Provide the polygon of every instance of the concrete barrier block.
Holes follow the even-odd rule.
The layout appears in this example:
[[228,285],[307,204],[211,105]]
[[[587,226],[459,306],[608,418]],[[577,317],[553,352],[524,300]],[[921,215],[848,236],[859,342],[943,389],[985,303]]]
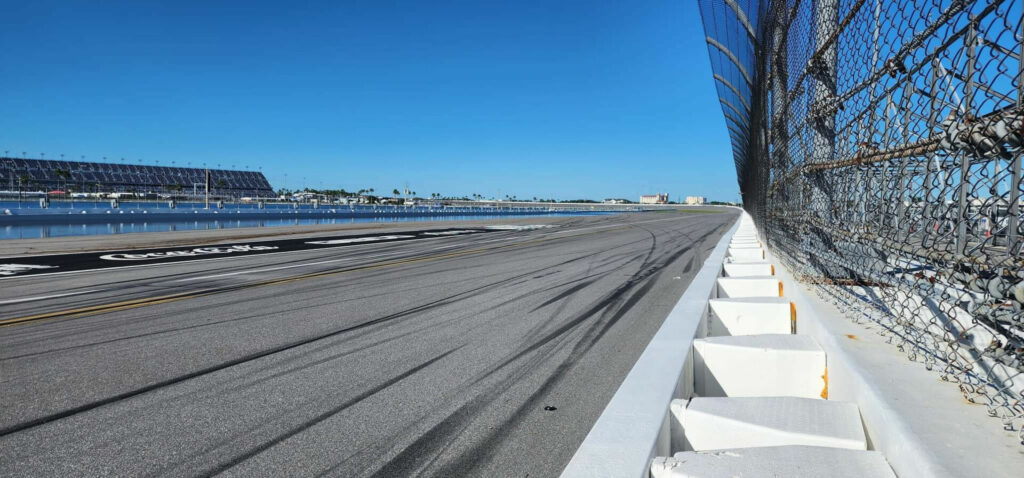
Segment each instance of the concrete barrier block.
[[713,299],[709,301],[708,328],[708,336],[729,336],[771,334],[785,334],[796,333],[796,316],[795,305],[786,299],[777,297],[759,298],[749,298],[740,298]]
[[796,445],[820,446],[861,450],[867,450],[867,442],[857,405],[850,402],[831,401],[794,397],[754,397],[740,398],[699,397],[689,400],[674,400],[670,406],[672,417],[684,433],[680,451],[700,451],[720,449]]
[[774,276],[774,265],[765,261],[752,261],[748,262],[734,262],[723,264],[723,272],[724,276],[729,277],[762,276]]
[[723,298],[762,297],[782,297],[784,292],[781,280],[771,276],[766,277],[721,277],[717,279],[717,290],[716,297]]
[[825,447],[803,446],[781,446],[775,447],[741,448],[710,451],[692,451],[676,453],[673,457],[656,457],[651,464],[651,477],[656,478],[714,478],[737,477],[799,477],[826,476],[832,478],[895,478],[895,475],[882,454],[878,452]]
[[760,335],[711,337],[693,340],[694,364],[694,391],[697,396],[725,397],[749,397],[786,396],[812,398],[827,398],[827,366],[825,353],[812,337],[798,335],[766,334]]
[[753,248],[747,249],[730,247],[727,253],[727,257],[738,260],[747,261],[764,260],[766,256],[763,249],[759,248]]

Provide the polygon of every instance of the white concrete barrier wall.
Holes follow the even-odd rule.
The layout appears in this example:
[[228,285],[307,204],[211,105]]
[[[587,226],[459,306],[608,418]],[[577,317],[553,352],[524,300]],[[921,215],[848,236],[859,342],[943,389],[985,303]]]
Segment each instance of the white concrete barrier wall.
[[809,446],[781,446],[678,453],[671,457],[659,457],[652,465],[651,474],[652,478],[712,478],[735,477],[803,477],[854,478],[872,477],[896,478],[883,456],[880,452]]
[[693,368],[694,378],[694,391],[698,396],[735,397],[790,396],[812,398],[827,398],[827,366],[825,353],[810,336],[786,334],[746,336],[710,337],[693,340],[694,358]]
[[765,260],[765,252],[760,248],[738,248],[730,247],[728,251],[728,257],[734,260],[734,262],[739,261],[750,261]]
[[751,298],[727,298],[713,299],[709,301],[709,313],[707,319],[708,329],[707,336],[723,336],[796,333],[796,318],[795,305],[785,298],[779,297],[755,297]]
[[733,262],[723,264],[723,276],[728,277],[761,276],[774,276],[774,265],[765,261],[758,261],[756,262]]
[[762,397],[740,398],[697,397],[690,400],[677,399],[672,402],[673,433],[681,435],[682,451],[698,451],[719,449],[795,445],[824,446],[862,450],[867,450],[867,442],[857,405],[853,403],[793,397]]
[[[714,313],[706,302],[712,290],[715,297],[721,297],[714,270],[716,255],[719,259],[717,272],[729,279],[748,277],[749,268],[776,263],[776,280],[791,281],[792,277],[766,252],[763,258],[745,259],[741,256],[757,249],[737,246],[761,245],[760,239],[745,216],[718,245],[670,316],[665,322],[579,448],[562,475],[566,477],[617,477],[722,476],[723,472],[745,476],[802,476],[818,474],[832,476],[894,476],[893,469],[903,476],[970,476],[949,472],[960,467],[951,456],[925,447],[923,438],[914,435],[902,416],[896,414],[885,396],[866,380],[872,373],[865,370],[837,345],[836,333],[819,323],[814,310],[800,312],[800,330],[821,342],[822,357],[809,360],[813,364],[799,376],[812,377],[797,395],[817,401],[823,396],[854,402],[859,406],[870,446],[885,451],[892,466],[891,470],[880,452],[849,450],[832,447],[798,446],[761,447],[700,452],[686,451],[667,458],[674,437],[677,450],[682,439],[672,436],[682,429],[666,404],[673,399],[693,396],[694,369],[707,368],[706,363],[697,364],[695,347],[685,347],[690,340],[707,329]],[[806,295],[796,283],[787,283],[786,298],[800,304],[817,300]],[[1001,467],[983,466],[988,476],[1003,476],[990,471]],[[735,276],[725,271],[729,264],[737,264]],[[772,317],[782,317],[782,299]],[[766,300],[779,295],[762,290]],[[838,384],[838,394],[829,387],[829,381]],[[752,385],[741,378],[738,383],[748,388]],[[763,361],[747,359],[743,365]],[[764,440],[775,439],[765,431]],[[749,267],[743,263],[763,264]],[[774,430],[785,435],[786,430]]]
[[735,224],[718,243],[627,376],[562,473],[562,478],[645,478],[649,476],[651,460],[656,456],[670,454],[670,433],[669,404],[672,399],[692,395],[692,382],[691,343],[701,328],[707,308],[707,302],[712,293],[728,248],[728,243],[739,225]]
[[[1020,467],[1009,469],[1007,463],[1021,458],[1019,454],[1002,455],[999,460],[969,460],[965,458],[992,455],[995,449],[992,442],[995,437],[984,423],[966,429],[963,424],[946,423],[943,433],[923,434],[913,421],[934,420],[928,415],[950,407],[964,407],[963,402],[947,396],[935,402],[920,399],[920,394],[912,392],[908,388],[929,387],[954,387],[926,374],[922,366],[908,371],[906,366],[917,366],[892,353],[892,346],[879,339],[871,344],[857,336],[862,332],[850,335],[852,325],[835,306],[822,302],[804,287],[796,284],[789,270],[776,261],[778,278],[791,283],[785,295],[799,305],[799,331],[813,337],[828,355],[829,399],[857,402],[872,448],[882,452],[897,475],[905,477],[1019,476]],[[890,362],[875,370],[866,360],[859,360],[847,350],[852,344],[873,356],[884,355]],[[920,405],[916,416],[906,410],[905,401],[917,395]]]
[[766,277],[725,277],[717,279],[717,297],[724,298],[765,297],[779,297],[783,296],[783,287],[781,282],[778,278],[771,276]]

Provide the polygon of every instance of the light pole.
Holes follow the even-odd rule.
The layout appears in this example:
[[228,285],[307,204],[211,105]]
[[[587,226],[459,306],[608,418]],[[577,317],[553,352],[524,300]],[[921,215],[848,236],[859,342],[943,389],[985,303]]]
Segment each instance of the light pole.
[[210,178],[210,173],[209,169],[205,169],[205,209],[209,210],[209,200]]

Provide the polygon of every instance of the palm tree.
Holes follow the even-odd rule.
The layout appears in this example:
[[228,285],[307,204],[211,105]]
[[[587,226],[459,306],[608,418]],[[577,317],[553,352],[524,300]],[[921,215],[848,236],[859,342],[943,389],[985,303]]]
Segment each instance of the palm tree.
[[397,189],[393,189],[393,194],[396,198],[401,194],[399,190],[396,188]]

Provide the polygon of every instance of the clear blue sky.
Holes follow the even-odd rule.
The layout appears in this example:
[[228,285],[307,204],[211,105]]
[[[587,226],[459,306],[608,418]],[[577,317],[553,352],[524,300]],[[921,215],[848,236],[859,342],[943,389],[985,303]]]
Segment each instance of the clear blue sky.
[[515,194],[519,197],[627,197],[658,191],[736,201],[737,190],[727,131],[715,93],[696,0],[445,2],[438,1],[250,2],[175,1],[171,2],[3,2],[0,18],[0,151],[92,160],[126,158],[150,163],[261,167],[275,187],[337,187],[389,191],[406,183],[420,194]]

